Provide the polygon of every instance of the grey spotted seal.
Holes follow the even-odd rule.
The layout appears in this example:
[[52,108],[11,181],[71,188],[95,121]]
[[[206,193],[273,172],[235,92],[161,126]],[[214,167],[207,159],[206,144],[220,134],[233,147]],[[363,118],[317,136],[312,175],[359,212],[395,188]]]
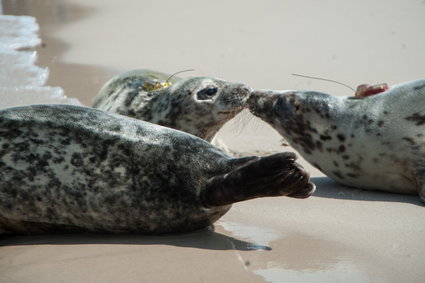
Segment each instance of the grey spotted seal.
[[301,156],[328,176],[345,185],[366,189],[371,189],[410,194],[419,194],[422,200],[425,201],[425,79],[395,85],[382,93],[359,99],[354,97],[337,97],[313,91],[277,91],[267,90],[253,92],[249,102],[252,113],[265,121],[278,131]]
[[126,72],[118,75],[107,82],[97,94],[92,107],[146,121],[187,132],[206,140],[211,141],[220,128],[243,109],[248,98],[251,90],[248,86],[241,84],[228,82],[220,79],[208,77],[200,77],[180,78],[164,73],[143,69]]
[[74,232],[138,233],[155,234],[190,231],[208,226],[228,211],[232,203],[259,197],[273,196],[308,197],[314,190],[314,185],[310,183],[308,174],[295,161],[295,153],[281,153],[264,157],[232,158],[206,141],[183,132],[92,108],[67,105],[35,105],[0,110],[0,233],[51,233]]

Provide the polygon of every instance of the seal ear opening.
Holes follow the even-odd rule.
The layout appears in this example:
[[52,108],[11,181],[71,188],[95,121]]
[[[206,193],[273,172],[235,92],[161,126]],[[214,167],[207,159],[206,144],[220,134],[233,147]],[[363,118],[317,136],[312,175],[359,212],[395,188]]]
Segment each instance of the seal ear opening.
[[298,198],[305,198],[311,195],[314,191],[314,185],[309,182],[309,176],[302,167],[295,162],[296,157],[294,153],[286,152],[248,160],[245,164],[235,168],[226,174],[212,178],[207,184],[205,189],[201,193],[201,200],[206,207],[222,206],[231,204],[237,202],[261,197],[284,196],[290,196]]

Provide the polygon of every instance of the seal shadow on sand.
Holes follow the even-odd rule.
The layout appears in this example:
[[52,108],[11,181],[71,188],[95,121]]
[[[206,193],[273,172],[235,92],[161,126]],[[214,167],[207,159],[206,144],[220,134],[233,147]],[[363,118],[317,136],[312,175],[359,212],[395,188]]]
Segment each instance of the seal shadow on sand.
[[51,235],[17,235],[6,235],[0,236],[0,246],[16,246],[39,245],[94,245],[98,244],[121,245],[168,245],[180,247],[187,247],[210,250],[234,250],[245,251],[264,250],[268,251],[272,250],[269,246],[261,245],[241,240],[215,232],[213,225],[205,229],[189,233],[161,235],[145,235],[109,234],[73,234]]
[[314,177],[310,179],[316,186],[316,190],[313,196],[318,197],[339,199],[343,199],[361,201],[373,201],[396,202],[400,202],[409,203],[420,206],[425,206],[420,200],[419,195],[410,195],[393,193],[375,190],[364,190],[346,186],[338,183],[331,179],[327,177]]

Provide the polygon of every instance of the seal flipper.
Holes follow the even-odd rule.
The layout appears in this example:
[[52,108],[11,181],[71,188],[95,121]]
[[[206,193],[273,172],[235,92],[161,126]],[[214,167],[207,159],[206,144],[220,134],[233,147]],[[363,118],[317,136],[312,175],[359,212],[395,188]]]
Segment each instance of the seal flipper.
[[211,179],[201,194],[201,198],[205,207],[221,206],[228,205],[237,202],[260,197],[285,196],[300,198],[305,198],[311,195],[314,191],[315,186],[309,181],[309,174],[299,165],[295,161],[296,157],[294,153],[280,153],[268,156],[251,159],[241,166],[235,168],[228,173]]

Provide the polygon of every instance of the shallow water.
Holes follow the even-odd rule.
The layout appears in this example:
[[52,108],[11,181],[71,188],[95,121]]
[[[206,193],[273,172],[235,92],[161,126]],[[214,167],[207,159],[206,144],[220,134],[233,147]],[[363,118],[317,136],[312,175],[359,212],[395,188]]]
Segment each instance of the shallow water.
[[39,27],[34,17],[26,16],[22,16],[0,15],[0,60],[1,64],[0,73],[0,107],[5,107],[32,104],[41,103],[57,103],[80,104],[78,100],[74,98],[67,98],[64,94],[62,87],[56,87],[46,86],[46,82],[49,76],[49,68],[37,66],[37,53],[34,49],[41,44],[41,40],[38,35]]

